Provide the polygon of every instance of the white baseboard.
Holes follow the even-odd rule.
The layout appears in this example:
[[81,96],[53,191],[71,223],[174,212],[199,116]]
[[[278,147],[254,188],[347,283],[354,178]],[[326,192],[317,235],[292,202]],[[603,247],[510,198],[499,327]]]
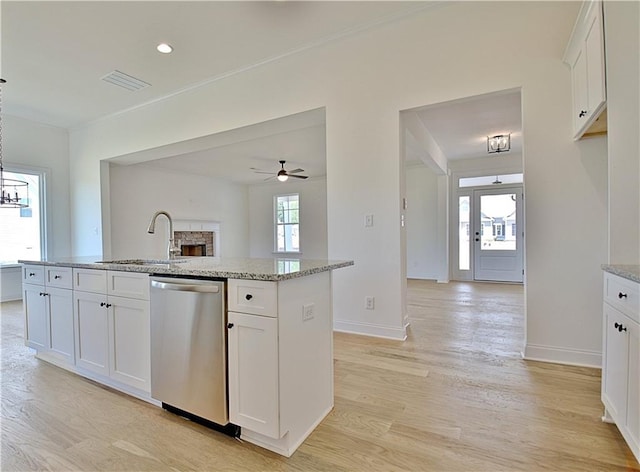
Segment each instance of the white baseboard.
[[562,348],[550,346],[531,344],[527,344],[522,355],[525,360],[541,361],[546,362],[587,367],[602,368],[602,353],[598,351],[593,351],[573,349]]
[[402,341],[406,340],[406,326],[395,327],[348,321],[334,320],[334,331],[355,334],[370,336]]

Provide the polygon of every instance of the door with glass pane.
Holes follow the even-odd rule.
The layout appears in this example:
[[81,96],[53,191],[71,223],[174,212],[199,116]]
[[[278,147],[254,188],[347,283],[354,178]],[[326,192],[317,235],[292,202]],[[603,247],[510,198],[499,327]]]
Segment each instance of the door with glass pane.
[[523,282],[523,229],[521,224],[522,218],[522,186],[515,186],[507,188],[479,190],[473,191],[474,203],[473,228],[474,280],[479,280],[509,282]]

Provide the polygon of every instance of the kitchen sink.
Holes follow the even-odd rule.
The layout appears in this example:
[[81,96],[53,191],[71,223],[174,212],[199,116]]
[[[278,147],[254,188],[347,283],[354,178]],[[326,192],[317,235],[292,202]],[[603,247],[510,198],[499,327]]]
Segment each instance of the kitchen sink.
[[182,263],[187,262],[187,259],[170,259],[172,260],[164,259],[125,259],[123,260],[97,261],[97,263],[110,264],[135,265],[166,265],[171,264]]

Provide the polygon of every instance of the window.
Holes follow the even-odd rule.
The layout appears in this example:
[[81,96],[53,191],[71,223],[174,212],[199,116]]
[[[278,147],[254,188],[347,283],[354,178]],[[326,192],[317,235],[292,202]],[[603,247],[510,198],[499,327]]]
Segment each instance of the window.
[[0,208],[0,262],[11,263],[20,259],[39,260],[45,257],[44,214],[44,172],[20,170],[11,171],[4,168],[4,178],[26,181],[28,183],[29,207],[25,208]]
[[466,195],[467,196],[459,196],[459,202],[458,217],[459,221],[458,244],[458,256],[459,270],[470,270],[470,246],[469,233],[470,225],[469,221],[470,213],[470,196]]
[[275,201],[276,252],[300,252],[299,235],[299,194],[276,196]]

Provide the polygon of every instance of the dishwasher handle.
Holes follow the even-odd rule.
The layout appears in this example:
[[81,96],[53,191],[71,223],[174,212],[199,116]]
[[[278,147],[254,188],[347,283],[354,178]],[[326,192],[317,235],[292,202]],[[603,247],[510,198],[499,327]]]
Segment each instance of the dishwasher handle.
[[175,283],[163,282],[152,280],[151,282],[151,286],[158,289],[178,291],[198,292],[215,293],[219,293],[220,289],[219,285],[207,284],[191,284]]

